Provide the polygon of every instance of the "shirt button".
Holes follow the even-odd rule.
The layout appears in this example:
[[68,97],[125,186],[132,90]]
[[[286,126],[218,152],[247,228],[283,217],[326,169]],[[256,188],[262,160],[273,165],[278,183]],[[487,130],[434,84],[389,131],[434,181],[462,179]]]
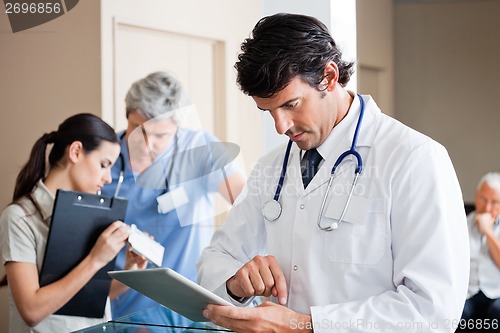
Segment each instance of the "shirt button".
[[304,209],[305,205],[303,204],[301,204],[300,207],[300,209]]
[[297,271],[298,267],[297,265],[294,265],[293,270],[296,271]]

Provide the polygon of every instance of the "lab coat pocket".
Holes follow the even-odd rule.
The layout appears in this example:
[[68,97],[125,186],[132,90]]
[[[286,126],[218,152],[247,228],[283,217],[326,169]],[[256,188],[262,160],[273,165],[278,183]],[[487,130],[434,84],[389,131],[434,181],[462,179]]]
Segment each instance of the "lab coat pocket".
[[[384,253],[385,236],[384,203],[383,199],[369,198],[361,196],[353,195],[345,214],[337,229],[330,231],[324,231],[322,236],[324,252],[325,256],[333,262],[355,264],[374,265],[381,259]],[[331,198],[329,205],[325,209],[325,213],[321,222],[323,227],[328,226],[335,222],[338,222],[348,198],[348,193],[334,193]]]

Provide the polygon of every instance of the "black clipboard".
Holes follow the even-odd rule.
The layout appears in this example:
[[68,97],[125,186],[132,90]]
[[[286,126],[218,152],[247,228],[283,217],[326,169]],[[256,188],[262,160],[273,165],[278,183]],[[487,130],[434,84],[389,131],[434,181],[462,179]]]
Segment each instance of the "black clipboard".
[[[72,191],[57,190],[44,258],[40,276],[40,285],[44,286],[58,280],[67,274],[87,256],[101,233],[113,222],[117,220],[125,221],[127,199]],[[73,298],[54,314],[99,318],[104,316],[106,301],[109,291],[111,280],[107,273],[114,269],[115,259],[97,272],[94,276]]]

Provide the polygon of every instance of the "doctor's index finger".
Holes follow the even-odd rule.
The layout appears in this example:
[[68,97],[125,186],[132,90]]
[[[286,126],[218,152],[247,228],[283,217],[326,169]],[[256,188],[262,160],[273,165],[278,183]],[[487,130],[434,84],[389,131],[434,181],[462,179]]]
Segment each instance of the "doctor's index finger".
[[269,267],[274,279],[275,283],[273,290],[273,296],[277,297],[278,300],[281,305],[285,305],[287,302],[287,289],[286,280],[282,270],[281,269],[276,260],[272,257],[273,260],[270,260]]

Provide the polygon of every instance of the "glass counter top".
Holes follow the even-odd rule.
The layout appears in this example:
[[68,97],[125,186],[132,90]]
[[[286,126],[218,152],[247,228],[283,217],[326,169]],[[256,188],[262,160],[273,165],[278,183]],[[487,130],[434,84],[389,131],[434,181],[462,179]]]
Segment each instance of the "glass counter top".
[[194,322],[161,305],[159,305],[135,313],[114,319],[110,321],[80,330],[73,333],[95,333],[99,332],[114,333],[170,333],[193,332],[231,332],[224,328],[217,326],[210,322],[202,323]]

